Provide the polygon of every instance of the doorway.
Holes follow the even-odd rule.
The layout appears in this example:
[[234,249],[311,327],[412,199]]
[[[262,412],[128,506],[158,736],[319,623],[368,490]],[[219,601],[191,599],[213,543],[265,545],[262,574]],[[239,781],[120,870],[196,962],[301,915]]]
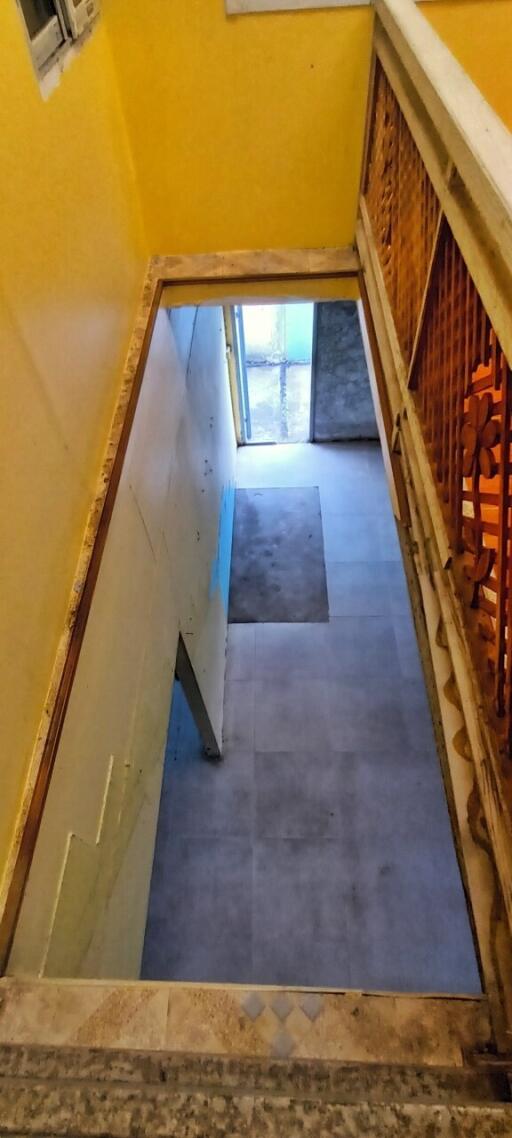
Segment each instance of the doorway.
[[278,443],[295,443],[309,441],[311,437],[312,377],[315,306],[312,302],[298,303],[238,305],[232,309],[232,326],[234,331],[239,405],[241,410],[242,442],[247,444]]
[[316,302],[244,303],[225,310],[226,329],[233,354],[238,415],[238,440],[241,445],[377,440],[378,434],[360,327],[361,316],[356,301],[338,300]]

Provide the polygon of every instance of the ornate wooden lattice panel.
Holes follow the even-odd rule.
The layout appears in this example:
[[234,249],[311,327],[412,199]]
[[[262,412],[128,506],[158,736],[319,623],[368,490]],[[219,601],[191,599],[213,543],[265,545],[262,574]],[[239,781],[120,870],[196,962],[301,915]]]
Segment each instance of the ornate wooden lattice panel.
[[512,740],[512,547],[511,522],[512,373],[459,248],[446,221],[418,151],[381,64],[377,60],[372,118],[364,190],[365,202],[399,344],[417,407],[454,557],[453,574],[465,609],[472,650],[494,725],[502,736],[508,755]]
[[492,695],[494,713],[510,719],[511,697],[511,655],[507,650],[512,625],[510,524],[511,518],[511,391],[512,373],[447,222],[443,223],[429,285],[428,302],[412,377],[425,438],[455,556],[455,572],[461,595],[468,609],[477,664],[483,669],[484,690]]
[[399,342],[406,364],[410,362],[440,215],[439,203],[418,150],[382,66],[376,61],[374,96],[374,111],[364,190],[364,194]]

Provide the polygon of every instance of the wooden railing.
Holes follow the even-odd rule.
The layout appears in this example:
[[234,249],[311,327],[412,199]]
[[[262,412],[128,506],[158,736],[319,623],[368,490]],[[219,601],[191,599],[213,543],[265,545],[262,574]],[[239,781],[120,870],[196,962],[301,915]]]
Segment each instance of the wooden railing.
[[401,524],[420,638],[428,645],[427,666],[442,763],[487,994],[499,1049],[509,1053],[512,1036],[512,496],[512,137],[411,0],[375,0],[374,42],[357,232],[361,288],[372,360],[370,377],[381,413],[379,428],[395,512]]
[[[456,161],[463,129],[445,104],[440,121],[431,117],[425,76],[421,82],[421,55],[414,82],[404,52],[404,28],[412,18],[409,51],[421,17],[406,0],[378,0],[372,84],[360,210],[364,239],[378,265],[379,283],[399,364],[399,381],[412,394],[437,493],[448,552],[447,559],[464,611],[473,660],[501,756],[510,763],[512,738],[512,632],[511,369],[512,319],[506,278],[508,270],[501,241],[510,222],[509,203],[499,199],[500,212],[493,212],[493,172],[485,170],[485,155],[473,153],[471,175],[465,182]],[[478,208],[466,182],[483,184],[488,176],[489,195],[481,197],[486,209]],[[494,130],[501,130],[489,108],[485,108],[484,131],[490,121]],[[461,94],[480,97],[465,76]],[[444,79],[439,70],[436,97],[442,99]],[[508,357],[496,325],[505,333],[509,348]],[[477,145],[482,109],[473,127]],[[426,27],[425,58],[433,33]],[[509,155],[512,151],[510,136],[506,137]],[[437,177],[434,186],[428,167]],[[460,86],[461,73],[454,71]]]

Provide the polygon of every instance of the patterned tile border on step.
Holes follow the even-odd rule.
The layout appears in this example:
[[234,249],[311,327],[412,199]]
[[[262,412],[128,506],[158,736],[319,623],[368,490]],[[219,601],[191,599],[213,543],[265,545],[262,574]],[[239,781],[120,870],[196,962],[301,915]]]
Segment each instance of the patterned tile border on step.
[[293,1058],[461,1064],[463,1049],[488,1042],[490,1033],[486,1004],[484,1000],[366,994],[354,992],[336,993],[269,989],[175,987],[170,994],[167,1042],[170,1050],[262,1056],[274,1058]]
[[262,988],[245,988],[238,986],[132,983],[121,984],[87,981],[21,981],[6,979],[0,980],[0,1043],[84,1046],[262,1057],[441,1065],[462,1065],[464,1050],[483,1049],[491,1039],[487,1002],[484,998],[423,996]]

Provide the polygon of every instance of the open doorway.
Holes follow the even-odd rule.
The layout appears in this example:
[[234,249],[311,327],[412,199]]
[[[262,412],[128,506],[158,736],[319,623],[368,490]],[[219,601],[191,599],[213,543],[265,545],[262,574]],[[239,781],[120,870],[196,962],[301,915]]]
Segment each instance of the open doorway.
[[315,304],[305,303],[238,305],[232,309],[232,323],[236,347],[238,394],[240,405],[243,443],[289,443],[309,441],[311,436],[312,364]]
[[319,302],[245,303],[225,310],[226,327],[233,356],[240,444],[270,444],[377,440],[378,434],[368,377],[357,302],[349,300]]

